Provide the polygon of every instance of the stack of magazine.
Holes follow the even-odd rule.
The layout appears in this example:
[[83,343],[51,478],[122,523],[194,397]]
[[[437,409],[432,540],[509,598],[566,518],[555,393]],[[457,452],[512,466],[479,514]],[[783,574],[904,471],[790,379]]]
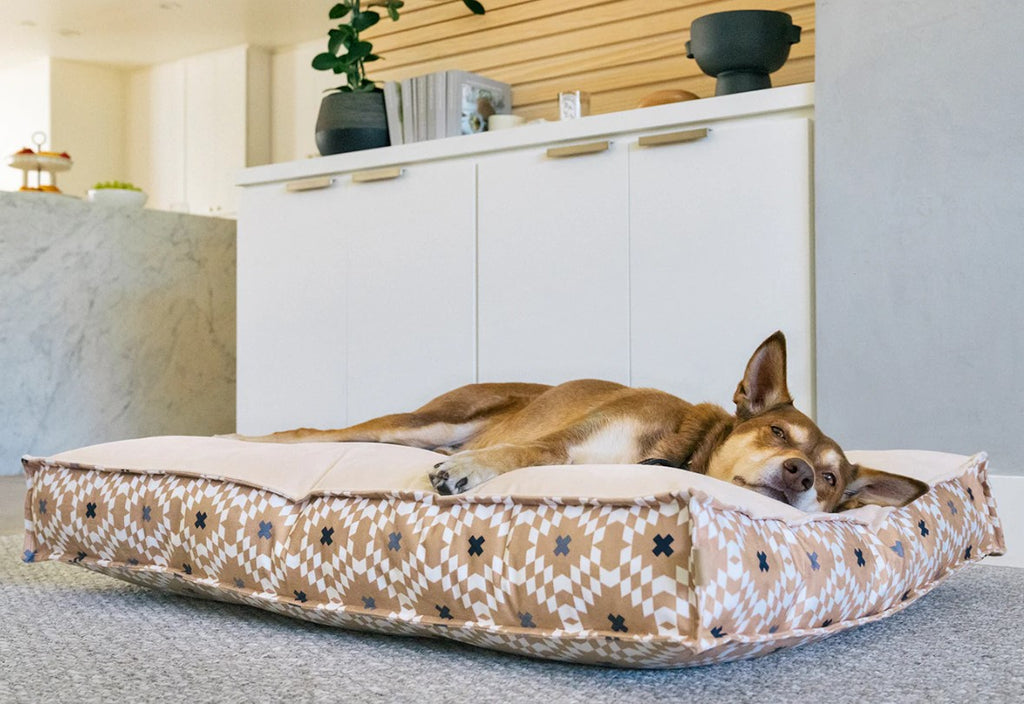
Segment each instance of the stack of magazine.
[[384,94],[391,145],[395,145],[481,132],[487,130],[487,118],[492,114],[508,114],[511,110],[511,85],[465,71],[447,70],[403,80],[384,83]]

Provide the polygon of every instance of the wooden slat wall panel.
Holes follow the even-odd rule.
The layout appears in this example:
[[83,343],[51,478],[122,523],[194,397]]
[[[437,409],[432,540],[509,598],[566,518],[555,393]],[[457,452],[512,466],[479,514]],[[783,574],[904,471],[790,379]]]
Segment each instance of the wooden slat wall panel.
[[703,74],[684,53],[690,25],[696,18],[711,12],[755,8],[788,11],[803,29],[801,42],[793,47],[788,63],[771,77],[774,86],[814,81],[814,3],[797,0],[761,0],[753,5],[747,0],[483,0],[488,12],[483,17],[470,15],[460,0],[408,0],[399,23],[384,20],[367,34],[382,60],[368,66],[375,81],[395,80],[434,71],[458,68],[473,71],[513,85],[513,110],[526,118],[557,118],[557,93],[566,89],[590,92],[592,114],[632,109],[642,97],[662,89],[684,89],[705,97],[714,94],[714,79]]

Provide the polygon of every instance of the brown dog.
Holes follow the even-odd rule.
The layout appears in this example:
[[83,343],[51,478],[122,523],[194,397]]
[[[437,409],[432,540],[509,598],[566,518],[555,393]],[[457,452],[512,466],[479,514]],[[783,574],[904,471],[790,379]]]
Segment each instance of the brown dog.
[[430,475],[431,483],[440,494],[462,493],[506,471],[528,466],[589,463],[658,464],[690,470],[743,486],[806,511],[836,511],[868,504],[904,506],[929,488],[921,481],[850,464],[840,447],[794,406],[786,384],[786,351],[784,335],[778,331],[757,347],[734,394],[736,416],[709,402],[694,405],[664,392],[596,380],[577,380],[554,386],[520,383],[485,383],[468,385],[439,396],[413,412],[385,416],[339,430],[302,429],[243,439],[266,442],[367,441],[415,446],[450,454]]

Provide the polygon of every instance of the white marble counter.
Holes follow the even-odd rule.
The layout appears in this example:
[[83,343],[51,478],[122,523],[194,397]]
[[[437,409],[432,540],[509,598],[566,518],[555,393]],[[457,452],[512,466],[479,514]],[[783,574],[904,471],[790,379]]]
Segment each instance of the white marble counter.
[[148,210],[120,210],[53,195],[0,192],[0,474],[19,473],[21,454],[45,455],[82,445],[154,434],[209,434],[234,430],[235,358],[235,225],[234,221]]

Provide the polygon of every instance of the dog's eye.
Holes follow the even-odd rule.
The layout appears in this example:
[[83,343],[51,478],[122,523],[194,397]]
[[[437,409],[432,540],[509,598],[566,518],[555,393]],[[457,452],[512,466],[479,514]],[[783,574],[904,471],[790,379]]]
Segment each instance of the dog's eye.
[[785,431],[781,428],[773,425],[771,428],[772,433],[777,437],[783,440],[787,439]]
[[830,472],[825,472],[822,476],[825,481],[831,486],[836,486],[836,477],[834,473]]

